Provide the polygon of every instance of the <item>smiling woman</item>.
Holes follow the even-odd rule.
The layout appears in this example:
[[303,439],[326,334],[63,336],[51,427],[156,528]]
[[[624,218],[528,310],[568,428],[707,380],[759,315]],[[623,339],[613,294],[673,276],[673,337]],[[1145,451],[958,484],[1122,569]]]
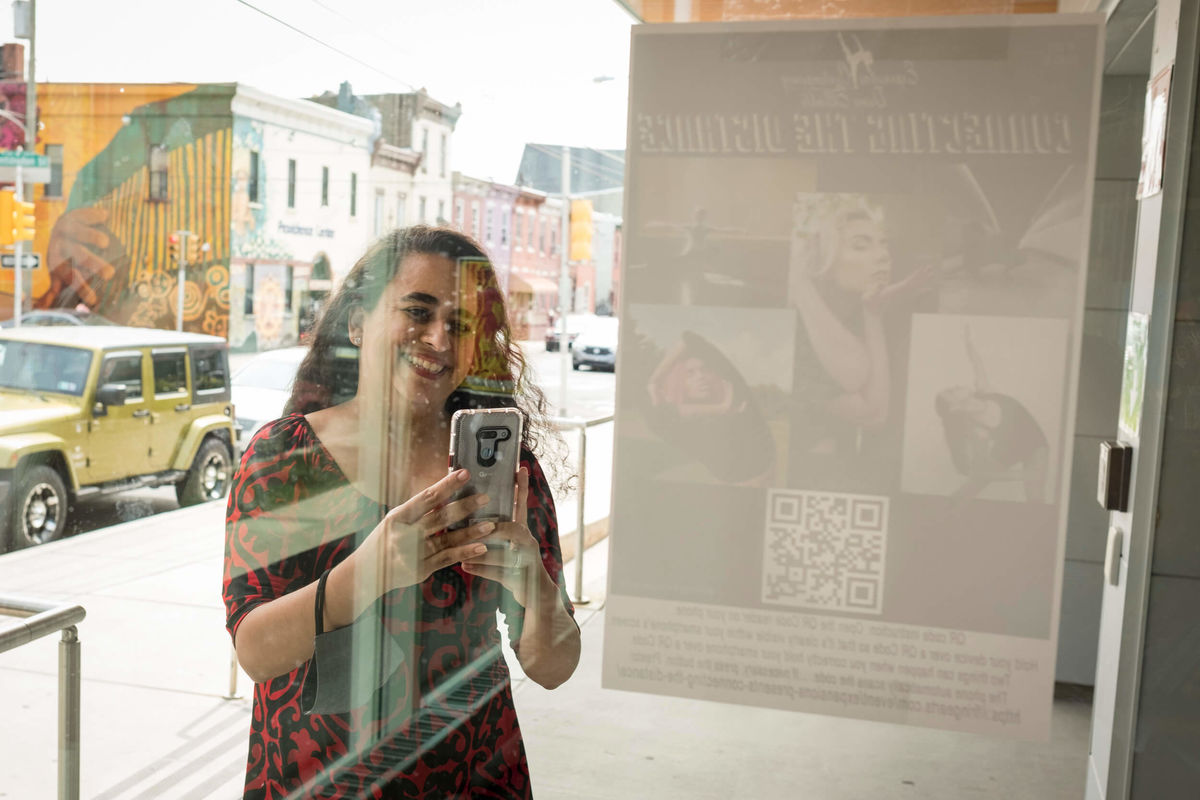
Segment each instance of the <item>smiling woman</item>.
[[[505,614],[512,645],[527,676],[550,689],[570,678],[579,657],[579,634],[563,584],[553,501],[535,453],[545,433],[542,394],[524,382],[524,362],[510,341],[503,300],[484,251],[470,239],[452,230],[420,226],[396,231],[376,243],[351,270],[317,326],[312,348],[299,369],[287,416],[265,426],[248,444],[229,504],[224,592],[228,623],[242,667],[257,681],[245,797],[280,797],[301,790],[314,796],[363,797],[530,796],[529,774],[496,622],[497,609]],[[450,416],[455,409],[518,406],[528,411],[512,520],[454,526],[487,500],[484,495],[453,499],[467,477],[465,469],[446,475]]]

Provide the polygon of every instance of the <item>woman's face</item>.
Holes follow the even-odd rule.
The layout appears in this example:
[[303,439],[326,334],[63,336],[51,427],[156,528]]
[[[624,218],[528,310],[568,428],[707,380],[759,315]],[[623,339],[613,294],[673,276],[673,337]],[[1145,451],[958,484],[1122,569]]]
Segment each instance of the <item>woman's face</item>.
[[844,290],[860,294],[886,286],[890,281],[892,265],[887,239],[880,224],[866,217],[853,217],[843,225],[831,269],[832,276],[837,285]]
[[[471,370],[478,324],[478,298],[471,270],[460,270],[452,260],[441,256],[426,254],[412,254],[406,257],[375,308],[362,317],[361,336],[360,386],[383,380],[390,369],[392,387],[408,400],[416,415],[442,409],[447,399]],[[352,324],[351,335],[357,334]]]
[[721,379],[707,367],[700,358],[690,357],[683,362],[684,389],[687,402],[701,402],[712,401],[720,395],[721,385]]

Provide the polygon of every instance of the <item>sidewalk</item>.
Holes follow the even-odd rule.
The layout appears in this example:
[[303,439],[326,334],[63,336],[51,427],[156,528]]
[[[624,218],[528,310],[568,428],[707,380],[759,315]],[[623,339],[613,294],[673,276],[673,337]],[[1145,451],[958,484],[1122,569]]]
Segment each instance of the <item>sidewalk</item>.
[[[583,633],[583,657],[575,677],[551,693],[514,673],[516,699],[538,798],[571,800],[798,797],[831,800],[874,798],[1028,798],[1082,798],[1090,704],[1067,699],[1055,702],[1053,739],[1047,744],[998,741],[974,736],[606,690],[599,686],[607,539],[584,554],[585,592],[594,602],[576,613]],[[0,592],[84,605],[88,617],[78,626],[82,650],[82,797],[98,800],[167,800],[173,798],[234,798],[240,795],[249,718],[250,680],[240,675],[237,699],[227,700],[230,649],[220,597],[224,504],[218,502],[158,515],[0,558]],[[0,799],[52,798],[56,792],[57,635],[1,655]]]

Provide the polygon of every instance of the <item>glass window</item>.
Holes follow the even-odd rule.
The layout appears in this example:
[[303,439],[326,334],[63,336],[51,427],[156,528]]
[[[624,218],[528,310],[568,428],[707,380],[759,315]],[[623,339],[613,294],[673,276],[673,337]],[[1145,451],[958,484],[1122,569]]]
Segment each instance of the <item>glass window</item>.
[[181,350],[172,352],[152,352],[154,391],[155,396],[167,394],[185,393],[187,389],[186,366],[186,351]]
[[425,174],[428,170],[427,169],[429,153],[429,132],[427,128],[422,130],[421,145],[421,152],[420,171]]
[[490,244],[493,238],[493,208],[489,205],[486,211],[486,225],[485,236],[486,242]]
[[86,387],[88,374],[92,361],[92,355],[90,351],[69,347],[12,341],[6,342],[0,341],[0,387],[22,391],[53,392],[80,396]]
[[50,181],[44,185],[43,198],[61,198],[62,194],[63,180],[62,170],[63,166],[63,144],[47,144],[44,151],[50,162]]
[[293,305],[293,292],[294,268],[290,263],[285,269],[284,304],[284,309],[288,312],[292,311]]
[[445,201],[439,199],[438,203],[437,224],[441,225],[445,223]]
[[126,401],[142,398],[143,394],[142,362],[144,357],[140,354],[135,354],[111,356],[106,357],[102,365],[97,385],[115,384],[125,387]]
[[418,221],[423,224],[427,221],[426,216],[426,197],[420,195],[418,203]]
[[459,230],[463,230],[464,216],[464,204],[461,198],[455,198],[454,223]]
[[357,187],[358,189],[357,173],[352,172],[350,176],[350,216],[355,218],[357,211]]
[[329,169],[326,165],[322,167],[321,190],[321,206],[325,207],[329,205]]
[[288,166],[287,208],[291,209],[295,209],[296,195],[297,167],[295,159],[288,159]]
[[152,201],[166,201],[168,197],[168,174],[169,160],[167,147],[163,145],[151,145],[149,150],[148,161],[149,182],[148,187],[148,199]]
[[227,351],[221,347],[191,347],[193,396],[207,402],[212,402],[218,399],[220,394],[228,392],[227,381]]
[[255,203],[260,201],[259,193],[260,177],[260,153],[257,151],[250,151],[249,158],[248,195],[250,202]]
[[507,245],[508,241],[510,224],[510,216],[507,207],[501,209],[500,216],[500,245]]
[[479,201],[472,201],[472,216],[471,231],[472,235],[475,239],[479,239],[481,222],[480,205]]
[[439,173],[444,179],[447,175],[447,168],[448,138],[446,134],[442,133],[440,137],[439,162],[440,166]]
[[255,264],[248,264],[245,266],[244,279],[244,299],[243,314],[251,317],[254,313],[254,277]]

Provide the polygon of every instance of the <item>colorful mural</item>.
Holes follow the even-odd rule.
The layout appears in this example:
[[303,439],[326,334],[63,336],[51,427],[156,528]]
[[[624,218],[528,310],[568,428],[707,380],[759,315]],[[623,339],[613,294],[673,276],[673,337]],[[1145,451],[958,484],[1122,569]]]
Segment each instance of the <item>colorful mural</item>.
[[[185,270],[183,317],[186,330],[226,336],[229,324],[230,176],[232,142],[231,85],[138,85],[47,84],[39,86],[39,111],[42,125],[38,148],[43,153],[47,144],[62,144],[62,195],[38,197],[38,235],[33,248],[44,255],[42,266],[31,275],[34,307],[87,307],[117,322],[170,329],[176,326],[178,267],[168,261],[168,237],[177,230],[193,231],[205,245],[198,262]],[[12,276],[0,274],[0,315],[11,315]]]

